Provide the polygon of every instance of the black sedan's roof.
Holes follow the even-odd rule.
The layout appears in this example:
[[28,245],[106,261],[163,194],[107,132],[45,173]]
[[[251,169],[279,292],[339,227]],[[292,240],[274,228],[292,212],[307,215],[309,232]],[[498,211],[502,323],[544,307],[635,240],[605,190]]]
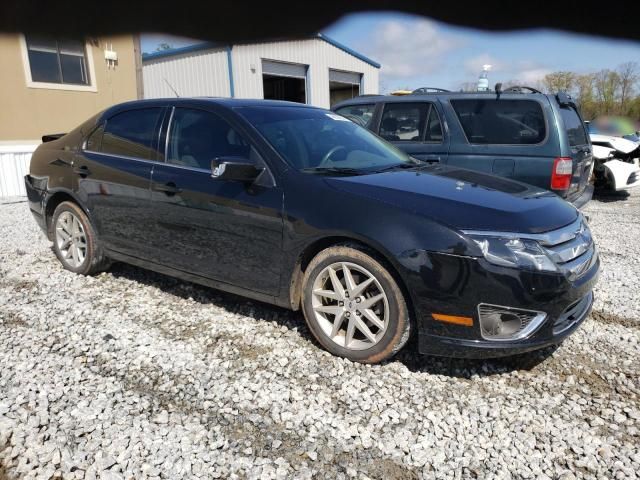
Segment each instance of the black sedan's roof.
[[117,111],[139,106],[149,106],[147,107],[186,104],[194,105],[194,103],[209,104],[217,104],[228,108],[270,106],[310,108],[318,108],[309,105],[293,102],[275,100],[253,99],[223,98],[221,97],[181,97],[177,98],[165,98],[137,100],[121,103],[107,109],[104,113],[114,113]]

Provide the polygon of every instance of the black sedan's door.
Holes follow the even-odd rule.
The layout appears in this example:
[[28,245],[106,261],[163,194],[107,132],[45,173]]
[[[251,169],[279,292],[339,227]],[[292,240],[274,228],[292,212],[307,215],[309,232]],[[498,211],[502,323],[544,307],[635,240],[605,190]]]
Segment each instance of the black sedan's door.
[[101,241],[106,248],[140,258],[148,258],[147,237],[151,207],[151,172],[155,161],[161,159],[162,154],[158,152],[158,132],[165,107],[148,107],[128,110],[117,113],[96,128],[89,136],[80,155],[76,156],[73,166],[75,190],[89,209]]
[[153,244],[157,248],[162,248],[162,257],[156,260],[173,268],[274,296],[279,292],[283,226],[282,217],[283,192],[275,183],[269,171],[265,170],[259,181],[250,185],[235,181],[215,179],[211,176],[211,160],[228,155],[253,160],[258,166],[266,168],[258,153],[242,135],[217,113],[193,108],[175,108],[171,117],[167,138],[167,163],[155,165],[152,175],[153,216],[155,220]]

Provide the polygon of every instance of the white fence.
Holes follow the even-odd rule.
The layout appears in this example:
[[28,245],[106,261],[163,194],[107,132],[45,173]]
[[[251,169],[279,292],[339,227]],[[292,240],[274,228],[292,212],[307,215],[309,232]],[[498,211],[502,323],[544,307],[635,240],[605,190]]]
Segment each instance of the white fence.
[[29,172],[29,163],[33,152],[39,144],[33,143],[31,144],[0,144],[0,198],[4,197],[21,196],[26,195],[24,183],[24,176]]

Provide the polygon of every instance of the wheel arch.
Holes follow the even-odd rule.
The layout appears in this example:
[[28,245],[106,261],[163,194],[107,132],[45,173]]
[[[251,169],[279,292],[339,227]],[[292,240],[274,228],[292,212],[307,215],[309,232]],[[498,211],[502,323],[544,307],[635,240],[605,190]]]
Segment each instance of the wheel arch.
[[45,207],[44,211],[47,230],[47,236],[49,240],[53,240],[52,220],[55,209],[63,202],[68,201],[73,203],[80,207],[87,216],[88,220],[93,223],[90,214],[74,193],[67,190],[56,190],[58,191],[49,192],[48,197],[45,202]]
[[317,239],[306,246],[298,256],[297,260],[292,273],[289,286],[290,308],[293,310],[299,310],[301,304],[302,284],[302,280],[307,267],[314,257],[324,250],[331,247],[338,246],[351,246],[363,251],[371,256],[382,264],[387,269],[398,285],[407,303],[407,307],[412,317],[414,313],[413,302],[406,284],[395,262],[391,259],[391,255],[382,248],[377,247],[366,241],[346,236],[330,236]]

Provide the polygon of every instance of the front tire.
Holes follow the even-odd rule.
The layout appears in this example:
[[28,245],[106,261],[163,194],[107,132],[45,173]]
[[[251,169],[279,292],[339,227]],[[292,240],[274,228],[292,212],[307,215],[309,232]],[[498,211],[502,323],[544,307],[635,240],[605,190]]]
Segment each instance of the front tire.
[[379,261],[363,251],[347,246],[335,246],[320,252],[307,267],[303,280],[302,291],[302,306],[307,324],[317,341],[332,354],[363,363],[378,363],[393,357],[408,341],[410,334],[410,319],[404,295],[392,275]]
[[103,254],[93,227],[84,211],[74,203],[65,200],[57,206],[52,217],[53,233],[53,244],[54,252],[64,268],[78,274],[87,275],[92,275],[107,268],[109,264],[108,260]]

